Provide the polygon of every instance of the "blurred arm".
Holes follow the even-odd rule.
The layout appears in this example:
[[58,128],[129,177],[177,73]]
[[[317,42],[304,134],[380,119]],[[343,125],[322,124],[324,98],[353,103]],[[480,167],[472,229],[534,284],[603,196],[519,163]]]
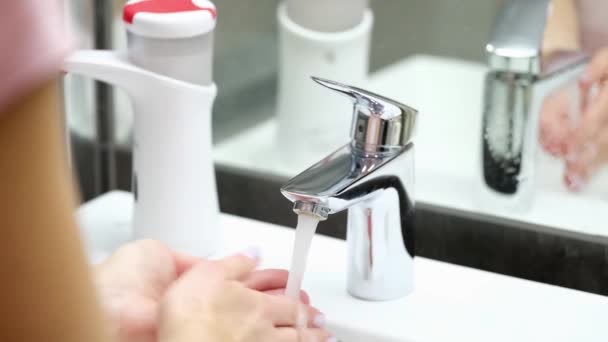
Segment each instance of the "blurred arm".
[[552,0],[552,10],[547,19],[546,31],[544,36],[542,49],[544,57],[549,57],[556,53],[578,51],[581,47],[581,32],[579,18],[580,14],[575,0]]
[[50,82],[0,110],[0,225],[2,234],[0,238],[0,304],[0,341],[107,342],[102,324],[102,319],[74,217],[77,202],[67,161],[65,141],[56,80]]

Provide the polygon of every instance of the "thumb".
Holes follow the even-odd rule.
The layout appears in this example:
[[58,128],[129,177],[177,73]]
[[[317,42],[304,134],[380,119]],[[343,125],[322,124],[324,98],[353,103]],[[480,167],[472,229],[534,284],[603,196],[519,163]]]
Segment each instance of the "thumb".
[[602,90],[598,96],[598,98],[587,110],[580,128],[577,131],[572,137],[566,158],[566,167],[565,182],[569,189],[575,191],[580,191],[588,181],[591,175],[597,167],[604,148],[602,144],[602,136],[608,121],[608,90]]
[[226,280],[238,280],[243,278],[257,267],[260,257],[260,250],[257,248],[250,248],[238,254],[215,261],[224,269]]

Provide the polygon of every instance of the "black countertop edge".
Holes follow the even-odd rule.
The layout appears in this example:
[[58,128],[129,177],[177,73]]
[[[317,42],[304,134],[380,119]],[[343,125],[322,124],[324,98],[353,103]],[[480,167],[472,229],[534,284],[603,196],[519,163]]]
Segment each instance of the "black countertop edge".
[[[536,232],[536,233],[553,235],[575,240],[586,241],[594,244],[599,243],[608,246],[608,235],[589,234],[571,230],[550,227],[524,221],[485,214],[455,209],[419,201],[416,204],[417,208],[433,212],[437,214],[460,217],[472,220],[485,222],[489,224],[502,226]],[[605,228],[608,230],[608,226]]]
[[[464,266],[603,295],[608,295],[608,238],[564,230],[486,215],[471,213],[418,202],[416,217],[416,255]],[[279,188],[287,179],[250,170],[243,170],[217,164],[216,169],[221,211],[231,214],[295,228],[296,216],[292,211],[292,204],[280,194]],[[344,239],[346,235],[346,213],[340,213],[321,223],[317,232],[323,235]]]

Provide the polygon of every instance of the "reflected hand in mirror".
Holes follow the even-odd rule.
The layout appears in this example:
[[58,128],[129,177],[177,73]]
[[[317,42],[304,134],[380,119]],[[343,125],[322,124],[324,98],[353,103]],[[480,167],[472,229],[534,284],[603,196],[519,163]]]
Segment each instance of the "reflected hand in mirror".
[[603,48],[593,55],[585,71],[578,81],[578,100],[572,97],[572,87],[563,88],[545,99],[541,112],[540,131],[540,142],[544,149],[553,156],[563,159],[565,163],[564,183],[572,191],[580,191],[599,169],[608,162],[608,89],[604,86],[608,76],[608,48]]

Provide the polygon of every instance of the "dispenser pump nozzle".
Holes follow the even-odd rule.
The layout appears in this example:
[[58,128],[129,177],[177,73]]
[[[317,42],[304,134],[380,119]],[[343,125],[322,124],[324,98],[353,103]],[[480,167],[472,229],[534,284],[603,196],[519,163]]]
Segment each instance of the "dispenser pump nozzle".
[[351,136],[354,146],[367,150],[380,151],[392,150],[396,148],[401,149],[410,143],[413,135],[418,111],[406,105],[385,97],[363,89],[316,77],[311,77],[314,81],[325,87],[348,96],[354,102],[353,113],[353,121]]

